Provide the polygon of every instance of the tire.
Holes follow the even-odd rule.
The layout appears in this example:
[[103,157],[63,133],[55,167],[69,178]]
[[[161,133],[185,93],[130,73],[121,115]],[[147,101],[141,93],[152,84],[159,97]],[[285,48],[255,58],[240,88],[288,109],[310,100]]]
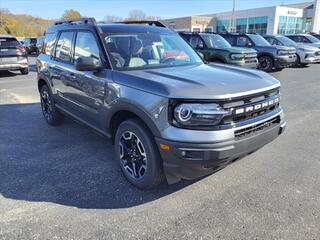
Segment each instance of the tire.
[[60,112],[55,105],[51,92],[47,85],[43,85],[40,91],[40,95],[41,107],[43,115],[45,119],[48,124],[53,126],[60,125],[63,119],[63,115]]
[[302,66],[301,65],[301,60],[299,55],[297,53],[296,56],[296,60],[293,66],[296,67]]
[[116,132],[115,139],[115,154],[121,168],[122,172],[128,181],[136,187],[145,190],[154,188],[164,181],[164,176],[161,158],[156,144],[154,140],[154,137],[147,127],[138,119],[134,118],[125,121],[120,124]]
[[274,63],[272,58],[269,56],[263,55],[259,57],[259,69],[264,71],[266,72],[270,72],[272,71],[274,67]]
[[20,69],[21,74],[23,75],[27,75],[29,72],[29,68],[22,68],[24,69]]

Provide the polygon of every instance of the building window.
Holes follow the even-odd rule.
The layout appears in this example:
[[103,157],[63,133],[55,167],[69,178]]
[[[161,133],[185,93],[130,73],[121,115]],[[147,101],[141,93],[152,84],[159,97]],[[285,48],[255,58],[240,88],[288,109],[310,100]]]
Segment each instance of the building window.
[[262,17],[260,17],[248,18],[248,33],[252,33],[265,34],[267,33],[268,19],[267,15]]
[[227,32],[229,28],[230,22],[230,20],[219,20],[217,21],[217,25],[216,29],[217,33],[220,33]]
[[210,27],[206,27],[205,30],[205,32],[209,33],[213,32],[213,29]]
[[[235,22],[236,28],[236,32],[239,33],[250,33],[267,34],[268,18],[267,16],[261,16],[263,17],[243,18],[236,19],[236,24]],[[216,31],[219,33],[228,31],[230,29],[231,21],[230,19],[226,20],[218,20],[217,23],[217,27]]]
[[191,29],[193,30],[191,31],[196,32],[201,32],[201,29],[197,27]]
[[279,16],[278,33],[279,34],[293,34],[302,32],[303,26],[303,18],[286,16]]

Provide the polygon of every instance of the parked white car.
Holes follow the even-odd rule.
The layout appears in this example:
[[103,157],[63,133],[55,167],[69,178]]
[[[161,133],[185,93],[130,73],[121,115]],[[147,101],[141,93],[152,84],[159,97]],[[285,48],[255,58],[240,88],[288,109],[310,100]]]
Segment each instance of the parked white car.
[[287,37],[294,41],[294,42],[304,44],[318,48],[320,48],[320,40],[317,38],[309,34],[293,34],[289,35],[286,35],[286,37]]
[[288,46],[295,47],[296,49],[297,58],[295,66],[302,65],[307,65],[313,63],[320,63],[320,49],[311,45],[302,43],[297,43],[285,36],[281,35],[265,35],[264,37],[270,44],[275,45]]

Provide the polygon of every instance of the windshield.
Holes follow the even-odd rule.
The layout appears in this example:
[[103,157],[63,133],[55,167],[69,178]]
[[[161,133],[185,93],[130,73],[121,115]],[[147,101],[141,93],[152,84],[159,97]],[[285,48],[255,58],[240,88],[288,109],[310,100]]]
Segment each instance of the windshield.
[[270,46],[269,42],[262,37],[263,36],[258,35],[254,35],[250,34],[249,36],[252,41],[253,41],[256,46]]
[[279,40],[283,45],[288,46],[297,46],[297,43],[287,37],[283,36],[280,36],[275,39]]
[[118,70],[145,69],[188,65],[202,63],[202,60],[190,46],[179,36],[175,34],[145,33],[132,33],[128,34],[110,35],[105,37],[107,49],[111,58],[111,62],[114,68]]
[[219,35],[211,34],[205,34],[201,36],[204,40],[206,44],[209,48],[230,48],[231,46],[224,38]]
[[320,42],[320,40],[315,37],[311,35],[305,35],[305,36],[309,41],[310,39],[311,44],[312,43]]

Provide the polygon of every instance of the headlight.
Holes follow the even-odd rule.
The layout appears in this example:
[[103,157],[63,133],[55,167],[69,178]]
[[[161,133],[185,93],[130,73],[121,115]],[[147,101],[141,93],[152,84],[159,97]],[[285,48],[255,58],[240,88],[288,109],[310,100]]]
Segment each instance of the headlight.
[[226,111],[217,104],[209,103],[210,104],[202,103],[204,104],[196,103],[181,103],[176,106],[173,111],[173,121],[172,121],[175,126],[184,127],[204,127],[213,126],[219,124],[223,117],[230,113]]
[[287,51],[279,50],[278,53],[278,55],[287,55],[290,53]]
[[242,59],[246,56],[243,54],[231,54],[230,57],[232,60],[237,60]]

